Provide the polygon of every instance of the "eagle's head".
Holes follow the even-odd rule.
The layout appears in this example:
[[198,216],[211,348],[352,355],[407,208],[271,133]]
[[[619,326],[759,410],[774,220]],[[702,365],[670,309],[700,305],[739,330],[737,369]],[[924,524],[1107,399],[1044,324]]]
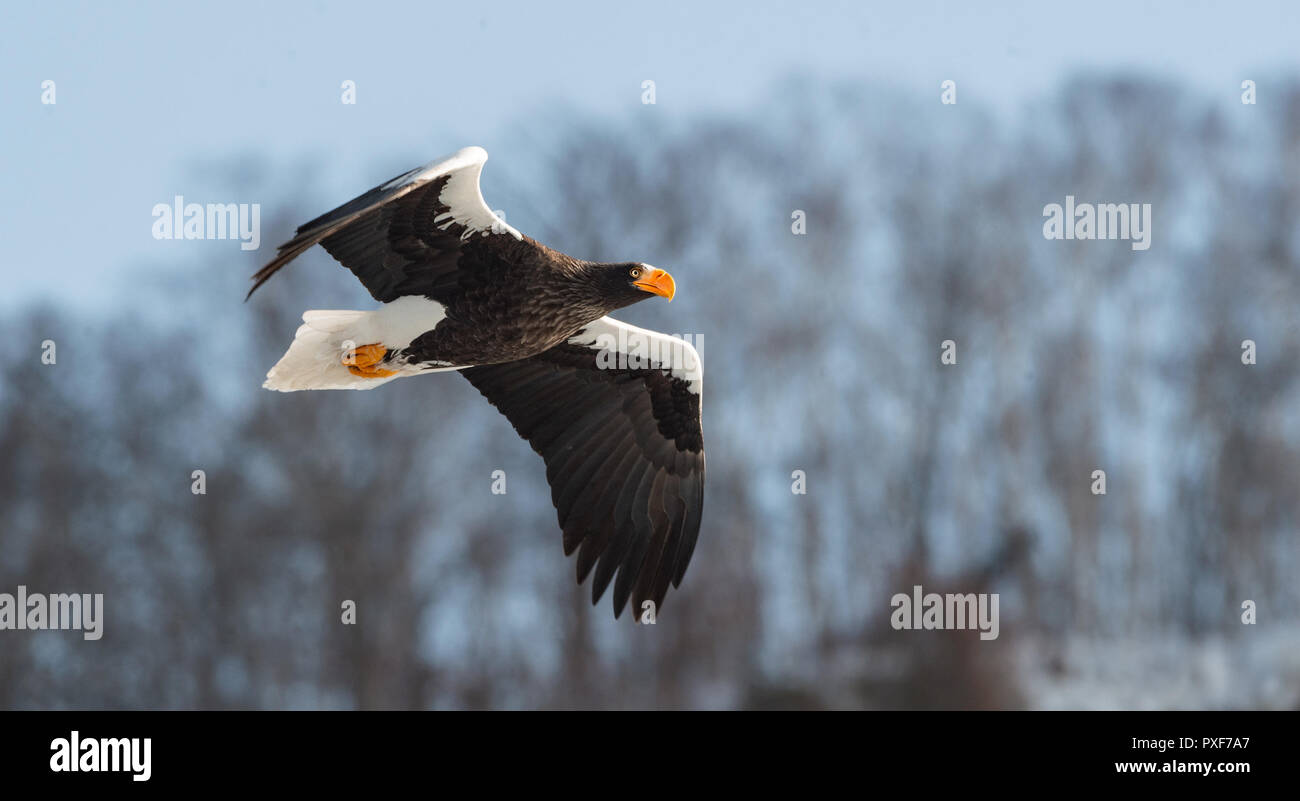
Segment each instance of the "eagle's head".
[[610,305],[609,311],[625,307],[656,295],[671,301],[675,294],[675,281],[668,272],[643,263],[627,262],[597,265],[597,285],[602,296]]

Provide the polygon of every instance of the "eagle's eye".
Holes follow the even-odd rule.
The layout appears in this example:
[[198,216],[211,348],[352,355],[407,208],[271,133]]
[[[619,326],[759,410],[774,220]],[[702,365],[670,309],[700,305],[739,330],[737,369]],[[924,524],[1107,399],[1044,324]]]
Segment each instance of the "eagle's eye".
[[632,268],[630,271],[630,275],[633,279],[639,277],[641,270],[638,268]]

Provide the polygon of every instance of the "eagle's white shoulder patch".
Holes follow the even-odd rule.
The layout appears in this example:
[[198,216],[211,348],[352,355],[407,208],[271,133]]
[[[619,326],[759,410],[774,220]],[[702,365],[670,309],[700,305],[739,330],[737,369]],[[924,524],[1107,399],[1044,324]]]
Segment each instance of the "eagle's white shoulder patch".
[[626,324],[606,316],[589,324],[568,340],[569,343],[586,346],[603,352],[598,358],[598,367],[603,358],[609,368],[656,369],[666,371],[674,377],[687,382],[689,391],[697,395],[702,394],[702,364],[698,350],[685,338],[653,331]]
[[436,216],[433,223],[444,229],[455,223],[465,227],[462,239],[476,234],[505,233],[522,240],[522,234],[496,215],[483,198],[479,184],[482,168],[489,155],[482,147],[472,146],[463,149],[454,154],[410,171],[385,185],[383,189],[398,189],[418,186],[445,176],[449,177],[438,198],[450,211]]

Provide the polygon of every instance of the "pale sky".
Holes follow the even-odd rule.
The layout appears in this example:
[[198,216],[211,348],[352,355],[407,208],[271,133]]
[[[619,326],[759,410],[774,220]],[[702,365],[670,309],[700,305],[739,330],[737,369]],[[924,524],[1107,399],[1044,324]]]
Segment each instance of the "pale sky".
[[[507,156],[499,149],[533,124],[552,124],[559,109],[625,123],[641,113],[641,81],[656,81],[656,113],[683,120],[701,112],[747,109],[758,120],[776,82],[789,74],[884,83],[936,95],[943,79],[957,80],[962,103],[985,103],[1006,111],[1052,88],[1072,70],[1130,70],[1175,80],[1190,88],[1235,97],[1245,77],[1260,81],[1300,72],[1300,4],[1283,2],[1090,2],[1085,4],[924,2],[799,4],[745,0],[741,2],[571,3],[225,3],[211,4],[6,3],[0,9],[0,186],[0,225],[5,281],[0,310],[39,297],[93,306],[120,288],[125,267],[193,255],[151,238],[152,206],[181,194],[197,202],[259,201],[226,196],[224,178],[204,169],[247,154],[278,168],[315,155],[329,172],[320,179],[342,201],[390,175],[375,175],[376,164],[408,156],[412,166],[473,143],[487,147],[499,168]],[[357,104],[339,102],[343,80],[357,82]],[[44,80],[55,80],[57,104],[40,103]],[[240,257],[237,242],[217,245]],[[274,251],[267,234],[259,256]]]

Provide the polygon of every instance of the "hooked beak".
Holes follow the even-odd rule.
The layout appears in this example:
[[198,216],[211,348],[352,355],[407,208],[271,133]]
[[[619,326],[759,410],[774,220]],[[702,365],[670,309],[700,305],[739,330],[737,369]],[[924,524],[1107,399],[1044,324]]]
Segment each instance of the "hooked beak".
[[666,298],[670,303],[675,294],[675,282],[671,275],[662,269],[650,269],[643,274],[641,278],[633,282],[633,285],[642,290]]

